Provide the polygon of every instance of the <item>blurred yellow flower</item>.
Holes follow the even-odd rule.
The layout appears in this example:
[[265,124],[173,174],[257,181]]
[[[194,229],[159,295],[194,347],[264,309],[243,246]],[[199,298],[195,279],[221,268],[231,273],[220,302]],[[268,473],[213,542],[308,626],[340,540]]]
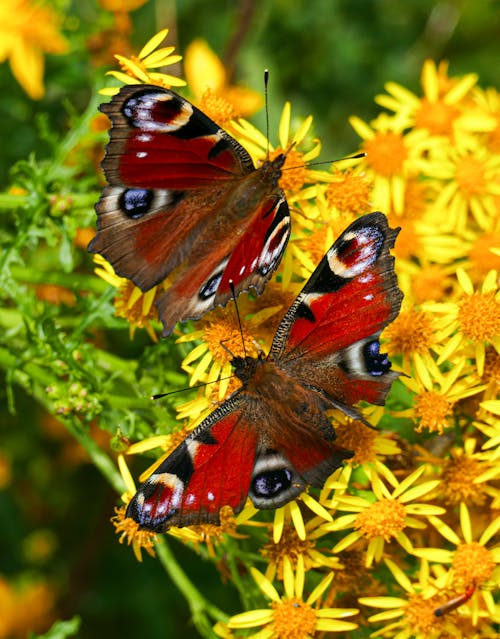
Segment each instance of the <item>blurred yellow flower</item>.
[[38,2],[34,0],[3,0],[0,4],[0,63],[8,59],[13,75],[19,83],[32,99],[42,99],[45,91],[43,82],[45,53],[55,53],[59,54],[68,52],[68,42],[59,31],[59,26],[62,19],[46,2]]
[[196,39],[188,45],[184,59],[184,70],[188,86],[193,95],[198,106],[211,118],[224,128],[230,120],[239,117],[247,117],[253,114],[262,106],[263,102],[261,94],[250,89],[235,85],[231,85],[228,81],[227,72],[221,61],[204,40]]
[[357,624],[342,620],[359,612],[355,609],[330,608],[319,606],[322,596],[330,585],[333,577],[332,573],[326,576],[316,587],[307,598],[303,597],[305,574],[303,562],[299,560],[294,574],[290,561],[285,558],[283,567],[285,595],[281,596],[272,584],[264,575],[254,568],[250,569],[252,575],[262,592],[272,601],[268,608],[248,611],[231,617],[226,625],[231,629],[242,630],[258,627],[264,627],[255,636],[245,633],[245,637],[267,637],[277,639],[311,639],[319,632],[347,632],[357,628]]

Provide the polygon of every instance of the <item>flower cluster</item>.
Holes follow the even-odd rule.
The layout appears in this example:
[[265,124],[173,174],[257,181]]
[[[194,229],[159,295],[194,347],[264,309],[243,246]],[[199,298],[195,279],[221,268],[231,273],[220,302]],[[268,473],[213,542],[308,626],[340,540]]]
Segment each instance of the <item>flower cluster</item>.
[[[281,184],[291,208],[293,235],[279,270],[260,298],[239,297],[246,353],[268,349],[280,318],[337,234],[357,216],[379,208],[387,214],[392,226],[402,226],[395,249],[397,275],[405,296],[401,314],[384,333],[385,347],[402,375],[394,384],[385,408],[364,407],[363,415],[377,430],[344,416],[332,418],[339,445],[354,450],[354,457],[328,479],[322,491],[307,490],[296,500],[271,513],[259,512],[250,504],[236,517],[224,512],[222,527],[196,526],[169,532],[212,560],[224,576],[231,575],[245,603],[243,612],[216,624],[215,631],[222,637],[246,636],[303,639],[331,631],[358,638],[358,625],[372,628],[370,636],[427,639],[497,635],[500,613],[494,592],[500,585],[499,509],[500,403],[500,301],[497,282],[500,263],[500,93],[479,87],[477,76],[450,77],[446,63],[424,62],[421,96],[391,82],[376,100],[385,110],[370,124],[351,117],[351,124],[360,137],[364,156],[334,164],[330,170],[316,171],[307,165],[319,155],[321,144],[312,134],[312,118],[292,118],[290,104],[284,105],[276,146],[251,124],[233,114],[248,113],[248,93],[229,88],[205,45],[198,43],[190,51],[207,62],[202,67],[208,91],[202,95],[192,67],[188,85],[199,102],[246,147],[256,163],[290,148]],[[209,313],[192,328],[188,325],[177,329],[177,344],[185,355],[182,366],[192,386],[205,383],[194,398],[179,407],[179,419],[190,424],[166,436],[153,433],[127,451],[129,455],[158,447],[167,455],[208,411],[234,389],[229,359],[242,353],[242,338],[232,307]],[[117,313],[155,336],[154,293],[141,293],[100,265],[102,275],[119,286]],[[179,84],[139,66],[177,59],[170,47],[154,52],[165,32],[146,45],[137,59],[119,61],[133,81]],[[121,539],[131,544],[139,558],[141,546],[152,553],[152,537],[124,522],[122,507],[114,520]],[[119,465],[128,487],[123,502],[130,500],[135,486],[122,455]],[[210,72],[215,64],[214,83],[210,87]]]

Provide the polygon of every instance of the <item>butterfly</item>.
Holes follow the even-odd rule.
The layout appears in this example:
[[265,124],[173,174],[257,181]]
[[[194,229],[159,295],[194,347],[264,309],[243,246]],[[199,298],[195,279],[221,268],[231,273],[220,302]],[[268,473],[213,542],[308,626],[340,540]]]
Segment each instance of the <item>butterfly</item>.
[[243,384],[221,404],[169,455],[140,487],[128,506],[126,514],[143,528],[161,532],[172,526],[220,522],[219,515],[222,506],[230,506],[235,514],[240,512],[248,497],[258,509],[277,508],[296,498],[308,485],[322,487],[327,477],[354,453],[335,444],[335,431],[324,411],[335,408],[352,418],[366,422],[354,405],[361,400],[382,406],[393,380],[397,377],[386,354],[380,352],[379,334],[398,314],[402,298],[394,270],[394,258],[389,254],[399,230],[389,228],[386,216],[376,211],[354,221],[332,245],[280,323],[267,356],[233,358],[234,373]]
[[102,165],[108,183],[96,206],[98,232],[87,248],[92,253],[99,253],[113,266],[116,273],[131,280],[145,293],[170,276],[171,287],[158,296],[156,303],[165,336],[170,334],[178,321],[197,319],[217,305],[225,305],[232,296],[231,281],[237,294],[252,287],[259,295],[280,261],[290,234],[290,213],[284,194],[278,185],[286,154],[281,154],[256,169],[248,152],[231,136],[192,104],[173,91],[150,85],[124,86],[111,102],[99,107],[111,119],[110,139]]

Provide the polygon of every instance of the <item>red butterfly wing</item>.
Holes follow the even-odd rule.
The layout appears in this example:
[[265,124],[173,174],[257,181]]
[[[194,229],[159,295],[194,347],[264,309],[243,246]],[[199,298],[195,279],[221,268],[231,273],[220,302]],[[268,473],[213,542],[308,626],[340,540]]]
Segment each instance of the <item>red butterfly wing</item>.
[[194,106],[172,91],[148,85],[124,87],[103,109],[113,123],[103,167],[108,183],[97,206],[98,232],[88,250],[103,255],[113,266],[118,274],[131,280],[145,292],[173,273],[173,287],[157,304],[166,335],[172,331],[177,321],[198,318],[216,305],[225,303],[230,297],[229,280],[233,281],[237,293],[252,287],[260,292],[278,264],[290,233],[288,208],[278,184],[284,157],[280,156],[256,170],[249,155],[241,145]]
[[382,404],[396,374],[389,371],[390,363],[387,357],[379,352],[378,338],[382,329],[394,319],[399,311],[402,297],[394,271],[394,260],[389,251],[393,246],[398,230],[390,229],[383,214],[377,212],[359,218],[346,229],[329,250],[285,316],[274,339],[271,354],[285,368],[310,384],[320,388],[351,416],[350,406],[360,400]]
[[142,527],[160,532],[172,526],[180,526],[203,523],[219,523],[219,510],[227,504],[236,513],[241,510],[247,498],[257,446],[257,433],[249,428],[239,406],[241,398],[236,395],[233,400],[228,400],[205,420],[186,439],[154,472],[142,485],[128,506],[127,517],[132,517]]
[[212,188],[214,180],[226,180],[252,172],[254,168],[251,158],[240,144],[192,104],[172,91],[150,85],[125,86],[110,103],[102,105],[101,109],[112,121],[111,137],[103,164],[105,175],[110,185],[179,190]]

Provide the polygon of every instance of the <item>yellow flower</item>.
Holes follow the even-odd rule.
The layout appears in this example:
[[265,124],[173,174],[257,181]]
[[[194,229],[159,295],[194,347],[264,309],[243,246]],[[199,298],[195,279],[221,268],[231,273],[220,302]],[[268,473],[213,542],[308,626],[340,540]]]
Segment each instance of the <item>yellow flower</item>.
[[158,541],[158,537],[155,533],[139,528],[138,524],[133,520],[126,517],[126,507],[136,492],[135,484],[124,458],[122,454],[118,456],[118,466],[127,490],[122,494],[121,498],[125,505],[120,507],[115,508],[115,516],[111,520],[119,537],[120,543],[126,543],[132,546],[135,557],[140,563],[142,560],[142,548],[151,556],[155,557],[154,544]]
[[[385,559],[384,563],[390,571],[397,585],[402,591],[402,596],[384,596],[362,597],[358,600],[360,604],[384,610],[368,618],[368,622],[383,626],[378,630],[372,633],[370,637],[390,637],[394,639],[436,639],[452,636],[458,639],[470,639],[472,635],[470,626],[462,631],[461,618],[455,613],[438,617],[435,612],[449,597],[449,577],[446,573],[433,579],[429,573],[428,560],[422,559],[417,581],[412,581],[408,575],[391,559]],[[487,614],[484,614],[481,628],[487,632],[489,628]],[[481,636],[494,636],[486,634]]]
[[442,470],[440,476],[442,483],[440,490],[440,495],[446,503],[455,506],[462,502],[466,504],[480,506],[485,505],[487,496],[491,491],[487,482],[496,479],[500,474],[500,468],[498,464],[491,461],[483,454],[474,452],[478,441],[471,437],[467,437],[461,447],[457,447],[451,450],[449,459],[441,460]]
[[500,156],[489,154],[483,146],[471,150],[469,145],[459,146],[449,145],[445,150],[420,161],[422,175],[438,181],[437,192],[432,205],[429,209],[429,218],[443,229],[450,230],[462,235],[473,221],[482,231],[491,231],[498,216],[496,200],[500,194]]
[[[376,103],[405,118],[407,127],[424,129],[431,135],[453,138],[455,133],[456,129],[467,124],[469,128],[476,124],[469,116],[465,122],[460,120],[464,105],[478,79],[476,74],[467,74],[460,78],[447,78],[447,63],[440,63],[438,68],[432,60],[426,60],[422,68],[421,82],[423,90],[423,98],[419,97],[397,83],[388,82],[385,87],[389,95],[380,95],[375,98]],[[477,125],[480,131],[484,130],[480,119]]]
[[430,369],[420,365],[415,367],[414,376],[401,378],[403,382],[414,394],[413,400],[414,404],[412,409],[398,413],[399,416],[414,417],[418,420],[417,433],[425,429],[442,435],[443,430],[454,425],[454,406],[458,401],[477,394],[485,389],[485,385],[479,383],[479,378],[470,370],[470,366],[465,358],[455,361],[454,366],[447,373],[442,373],[434,363]]
[[[428,517],[429,521],[449,544],[456,549],[436,548],[413,548],[413,554],[429,561],[445,564],[451,566],[450,577],[450,585],[459,586],[463,589],[472,586],[478,589],[474,601],[473,617],[477,617],[479,606],[481,602],[485,605],[490,615],[496,615],[495,604],[490,588],[500,587],[500,547],[494,543],[500,529],[500,516],[495,517],[483,528],[476,541],[474,537],[478,536],[479,521],[472,522],[466,504],[460,503],[460,536],[449,526],[440,519],[434,516]],[[481,591],[480,586],[487,586]]]
[[[175,65],[181,60],[182,56],[172,54],[175,49],[173,46],[156,49],[168,35],[168,29],[163,29],[150,39],[143,47],[138,55],[127,58],[118,54],[114,57],[120,62],[123,72],[111,71],[107,73],[127,85],[145,83],[169,88],[173,86],[185,86],[185,81],[175,76],[150,70],[168,66]],[[111,87],[100,90],[100,94],[111,96],[119,92],[119,87]]]
[[[314,184],[319,180],[328,181],[330,176],[326,173],[312,170],[307,167],[308,163],[318,157],[321,149],[321,144],[317,139],[310,141],[308,135],[313,121],[312,116],[307,117],[300,125],[294,134],[292,130],[291,113],[291,106],[288,101],[283,107],[279,127],[279,146],[274,147],[261,132],[246,120],[240,120],[231,123],[230,131],[245,147],[256,164],[260,164],[267,158],[273,159],[281,153],[287,153],[286,160],[282,170],[282,176],[279,181],[280,185],[286,192],[289,205],[304,199],[312,199],[318,191],[315,186],[308,189],[303,188],[307,185]],[[307,146],[308,150],[302,151],[298,150],[301,145]]]
[[[425,470],[424,464],[408,476],[400,483],[390,470],[379,462],[371,468],[367,465],[363,468],[371,474],[370,482],[374,500],[361,496],[344,494],[336,496],[335,501],[339,511],[347,511],[354,514],[337,516],[332,524],[325,524],[325,528],[334,531],[356,528],[333,547],[333,552],[341,552],[361,540],[367,541],[365,564],[368,567],[382,559],[385,543],[394,540],[408,553],[412,553],[412,543],[404,531],[407,528],[423,529],[425,525],[419,518],[433,516],[444,513],[445,509],[429,504],[412,502],[433,490],[439,483],[439,479],[418,483],[419,479]],[[393,488],[392,493],[383,482],[374,468],[381,469]]]
[[32,99],[39,99],[43,97],[45,91],[43,82],[44,66],[44,53],[65,53],[68,49],[68,44],[65,38],[59,33],[59,25],[61,18],[45,3],[28,0],[3,0],[0,4],[0,63],[8,59],[13,75],[19,83]]
[[319,545],[321,538],[328,532],[320,527],[324,522],[323,518],[318,516],[309,520],[305,525],[306,536],[302,540],[298,535],[296,529],[288,525],[284,527],[278,543],[271,539],[261,548],[260,553],[265,557],[268,564],[265,575],[271,582],[276,576],[283,581],[283,568],[286,558],[294,566],[303,561],[305,571],[317,568],[327,568],[331,570],[339,570],[343,568],[337,557],[332,555],[326,547],[322,549]]
[[245,634],[244,637],[253,637],[280,639],[312,639],[319,632],[348,632],[357,628],[357,624],[342,619],[357,614],[357,609],[330,608],[321,606],[321,598],[330,585],[333,577],[332,573],[323,578],[306,599],[303,595],[305,577],[304,564],[299,560],[294,574],[290,561],[285,558],[283,569],[285,594],[281,596],[269,580],[252,566],[250,571],[261,591],[271,600],[271,604],[266,608],[248,611],[231,617],[226,625],[231,629],[242,630],[259,627],[263,627],[256,635]]
[[384,115],[369,125],[356,116],[352,116],[349,121],[351,125],[363,141],[361,148],[367,154],[360,166],[366,166],[367,177],[373,182],[372,193],[372,202],[375,208],[389,212],[393,211],[396,215],[400,216],[404,213],[405,193],[407,182],[417,169],[416,161],[424,150],[429,148],[432,143],[424,131],[412,131],[403,135],[404,123]]
[[129,280],[118,276],[114,271],[113,267],[103,258],[99,255],[95,255],[94,260],[97,265],[94,272],[101,278],[112,286],[118,289],[115,298],[115,316],[126,318],[130,325],[130,337],[133,338],[137,328],[144,328],[154,342],[158,341],[156,334],[150,321],[158,319],[158,313],[154,304],[158,288],[154,287],[148,291],[144,293]]
[[201,39],[196,39],[187,47],[184,62],[185,76],[190,90],[194,95],[198,105],[206,114],[221,126],[225,127],[228,121],[237,117],[246,117],[256,112],[262,105],[262,96],[258,93],[249,89],[230,84],[227,72],[223,64],[205,41]]
[[[374,428],[369,428],[360,421],[355,421],[343,415],[337,415],[333,424],[336,434],[336,445],[354,452],[354,456],[347,462],[350,464],[361,464],[373,462],[381,456],[398,455],[401,451],[397,444],[387,433],[383,433]],[[378,407],[372,410],[372,415],[369,420],[373,423],[373,413],[378,411],[380,418],[384,410]]]
[[472,283],[466,272],[462,268],[457,268],[456,273],[458,281],[463,292],[458,301],[438,304],[426,304],[425,309],[435,314],[435,320],[440,336],[441,343],[445,345],[440,349],[438,365],[460,352],[467,352],[472,349],[472,354],[475,360],[478,374],[482,375],[484,368],[486,349],[488,343],[493,345],[500,354],[500,294],[498,290],[497,275],[495,271],[490,271],[483,281],[480,291],[475,291]]

